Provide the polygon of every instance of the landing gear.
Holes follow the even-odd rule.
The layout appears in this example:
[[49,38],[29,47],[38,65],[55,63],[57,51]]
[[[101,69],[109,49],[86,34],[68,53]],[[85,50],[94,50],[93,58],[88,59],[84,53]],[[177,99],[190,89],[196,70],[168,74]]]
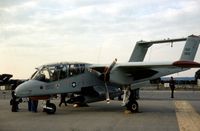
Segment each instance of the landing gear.
[[139,107],[137,101],[135,100],[133,101],[129,101],[126,105],[127,110],[129,110],[133,113],[139,112],[138,111]]
[[47,100],[46,104],[43,108],[43,111],[47,113],[48,114],[54,114],[56,111],[56,105],[52,103],[51,104],[49,100]]
[[131,91],[130,86],[127,86],[123,89],[125,89],[124,92],[123,105],[126,106],[127,110],[132,111],[130,112],[135,113],[139,111],[139,106],[136,100],[138,99],[138,89],[134,90],[132,90]]

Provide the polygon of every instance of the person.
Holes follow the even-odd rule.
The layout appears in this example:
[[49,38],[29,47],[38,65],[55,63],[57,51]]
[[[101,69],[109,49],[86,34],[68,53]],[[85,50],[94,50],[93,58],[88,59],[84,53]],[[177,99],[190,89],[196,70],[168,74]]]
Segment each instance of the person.
[[12,105],[11,111],[13,112],[17,112],[19,109],[19,105],[18,107],[19,103],[20,103],[22,102],[22,98],[17,97],[15,94],[15,90],[18,85],[21,84],[18,80],[17,82],[15,82],[11,87],[11,91],[12,89],[11,93],[12,99],[10,101],[10,105]]
[[59,102],[59,107],[61,107],[62,103],[64,103],[66,107],[67,105],[67,103],[65,99],[66,97],[66,93],[62,93],[61,95],[60,104]]
[[35,99],[28,98],[28,111],[33,112],[35,112],[36,114],[38,105],[38,101],[39,100]]
[[13,112],[17,112],[19,108],[18,107],[17,97],[15,95],[14,89],[11,94],[12,96],[12,98],[10,102],[12,106],[11,111]]
[[175,81],[172,76],[169,82],[169,84],[171,91],[171,98],[174,98],[174,94],[175,86]]
[[31,111],[31,100],[32,99],[28,98],[28,111]]
[[13,112],[17,112],[19,108],[18,107],[19,102],[17,100],[17,96],[15,94],[15,90],[18,84],[17,82],[16,82],[12,84],[11,87],[11,95],[12,97],[10,101],[10,105],[12,106],[11,111]]
[[38,100],[35,100],[31,99],[31,111],[33,112],[37,112],[38,102]]

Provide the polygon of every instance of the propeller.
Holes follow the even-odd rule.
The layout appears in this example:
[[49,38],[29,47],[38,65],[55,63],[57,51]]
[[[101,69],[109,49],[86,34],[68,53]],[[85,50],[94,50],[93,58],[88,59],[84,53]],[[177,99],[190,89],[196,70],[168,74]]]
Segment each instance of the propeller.
[[107,83],[109,80],[109,78],[110,72],[116,63],[117,61],[116,57],[115,59],[109,67],[106,67],[104,70],[104,74],[103,72],[104,76],[105,89],[106,93],[106,102],[109,103],[110,103],[110,99],[109,94]]

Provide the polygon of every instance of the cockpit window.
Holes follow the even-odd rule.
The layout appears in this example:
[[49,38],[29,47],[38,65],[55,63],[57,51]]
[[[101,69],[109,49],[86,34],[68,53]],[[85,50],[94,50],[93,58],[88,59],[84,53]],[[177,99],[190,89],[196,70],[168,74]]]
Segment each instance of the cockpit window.
[[70,64],[69,67],[69,75],[70,77],[76,75],[83,73],[84,73],[85,69],[85,64]]
[[67,77],[68,71],[68,65],[63,66],[60,70],[59,79],[63,79]]
[[85,69],[85,64],[59,64],[57,65],[45,66],[39,69],[37,69],[37,71],[32,75],[31,79],[37,80],[45,82],[49,82],[56,81],[67,78],[68,77],[69,77],[82,73],[84,73]]
[[50,75],[48,70],[49,69],[45,67],[43,68],[42,69],[37,71],[32,75],[31,79],[40,80],[38,81],[49,82],[50,80]]
[[58,81],[58,80],[66,78],[68,73],[67,74],[68,65],[64,65],[60,64],[61,65],[46,66],[40,69],[39,69],[32,75],[31,79],[39,80],[40,81],[47,82]]

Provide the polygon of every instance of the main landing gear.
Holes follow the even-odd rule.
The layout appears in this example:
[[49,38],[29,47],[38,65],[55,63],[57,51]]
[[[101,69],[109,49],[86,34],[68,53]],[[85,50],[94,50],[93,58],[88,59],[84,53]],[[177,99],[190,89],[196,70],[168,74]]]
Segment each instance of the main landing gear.
[[137,113],[139,109],[138,104],[136,100],[132,101],[129,101],[126,105],[127,110],[129,110],[133,113]]
[[138,97],[137,90],[130,90],[130,88],[128,85],[126,88],[125,86],[123,101],[123,105],[126,106],[127,110],[132,111],[130,112],[135,113],[139,111],[139,106],[136,100],[138,99]]
[[46,112],[48,114],[54,114],[56,111],[56,105],[52,103],[50,103],[50,100],[47,100],[46,103],[47,104],[43,106],[43,112]]

